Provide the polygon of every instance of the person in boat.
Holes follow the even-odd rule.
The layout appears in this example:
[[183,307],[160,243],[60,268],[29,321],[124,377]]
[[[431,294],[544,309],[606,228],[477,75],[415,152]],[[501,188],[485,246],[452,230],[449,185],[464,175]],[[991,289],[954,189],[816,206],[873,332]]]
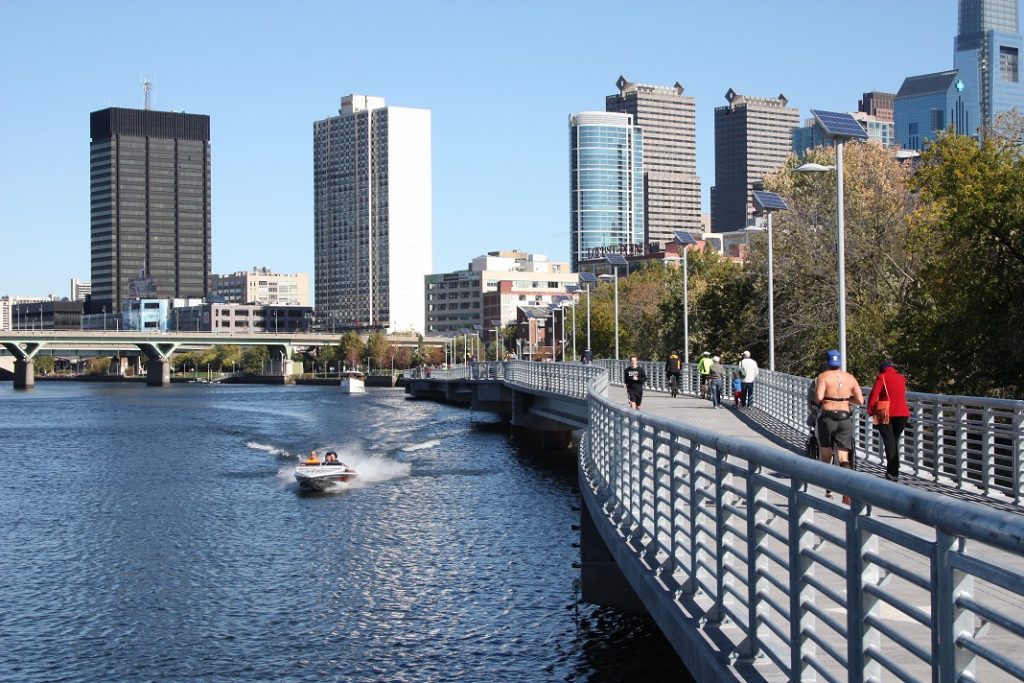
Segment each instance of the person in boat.
[[319,465],[320,463],[315,451],[311,451],[309,457],[302,463],[305,465]]
[[338,460],[336,452],[331,451],[326,454],[324,465],[344,465],[341,461]]

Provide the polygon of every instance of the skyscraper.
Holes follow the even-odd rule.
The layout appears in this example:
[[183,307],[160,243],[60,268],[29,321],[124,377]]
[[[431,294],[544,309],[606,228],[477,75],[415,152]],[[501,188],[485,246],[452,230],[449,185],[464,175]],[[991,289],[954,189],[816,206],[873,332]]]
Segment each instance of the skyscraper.
[[314,122],[315,306],[321,323],[333,329],[374,329],[388,331],[424,330],[424,282],[432,267],[431,114],[429,110],[386,106],[383,98],[353,94],[342,98],[339,115]]
[[90,119],[91,205],[91,258],[92,310],[119,313],[122,301],[130,296],[130,282],[143,280],[148,283],[146,295],[164,298],[205,297],[211,268],[211,204],[210,118],[206,115],[114,108],[92,112]]
[[672,87],[631,83],[621,75],[616,83],[620,94],[606,96],[606,111],[631,114],[635,124],[643,129],[643,147],[646,241],[664,244],[672,240],[677,229],[700,233],[701,191],[700,179],[696,173],[696,130],[695,97],[683,95],[684,89],[677,81]]
[[761,181],[766,173],[776,170],[786,159],[792,150],[792,130],[799,125],[799,113],[797,109],[787,107],[788,101],[781,93],[778,98],[759,98],[740,95],[730,88],[725,96],[728,104],[715,109],[715,185],[711,190],[711,218],[713,232],[727,232],[745,228],[753,185]]
[[1024,108],[1024,86],[1020,78],[1020,55],[1024,47],[1024,40],[1019,30],[1019,10],[1017,0],[959,0],[959,29],[955,41],[954,66],[963,82],[962,90],[968,95],[966,116],[970,134],[974,134],[978,128],[990,124],[998,113],[1008,111],[1016,107]]
[[608,248],[618,252],[642,247],[645,235],[643,176],[643,133],[630,114],[598,112],[582,112],[570,117],[570,250],[572,267],[575,271],[580,260],[597,249]]

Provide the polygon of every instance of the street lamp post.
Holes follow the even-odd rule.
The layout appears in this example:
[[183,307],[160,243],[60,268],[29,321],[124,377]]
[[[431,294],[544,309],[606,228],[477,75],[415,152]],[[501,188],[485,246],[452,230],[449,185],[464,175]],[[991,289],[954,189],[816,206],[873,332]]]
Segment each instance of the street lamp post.
[[689,365],[689,346],[688,323],[688,247],[697,243],[695,238],[688,231],[675,231],[674,236],[674,240],[682,251],[683,263],[683,291],[684,313],[684,365]]
[[615,338],[615,359],[619,360],[619,311],[618,292],[619,266],[627,266],[626,258],[620,254],[613,254],[606,257],[607,262],[614,267],[615,274],[614,277],[614,316]]
[[805,164],[795,170],[803,172],[820,172],[834,169],[836,173],[837,254],[838,260],[839,338],[842,370],[847,370],[846,319],[845,250],[844,201],[843,148],[844,142],[852,140],[865,140],[868,136],[860,124],[848,113],[822,111],[811,109],[816,123],[834,143],[836,152],[836,167],[829,167],[816,164]]
[[767,256],[768,278],[769,328],[769,368],[773,373],[775,370],[774,304],[773,287],[773,247],[772,212],[779,210],[788,210],[788,206],[778,194],[764,191],[753,191],[754,206],[759,210],[767,214]]
[[578,274],[580,279],[586,286],[587,296],[587,345],[586,350],[592,354],[591,336],[590,301],[591,287],[597,282],[597,278],[592,272],[582,272]]

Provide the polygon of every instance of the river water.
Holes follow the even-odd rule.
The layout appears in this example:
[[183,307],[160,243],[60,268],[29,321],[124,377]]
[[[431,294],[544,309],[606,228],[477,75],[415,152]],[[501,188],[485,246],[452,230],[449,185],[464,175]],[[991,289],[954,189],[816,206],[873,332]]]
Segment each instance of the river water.
[[[138,385],[52,383],[17,392],[0,385],[0,681],[611,681],[686,680],[685,670],[655,627],[644,618],[577,603],[575,476],[574,461],[520,448],[487,414],[406,398],[400,390],[370,389],[365,396],[342,396],[332,387],[178,385],[158,390]],[[292,476],[297,459],[311,449],[334,449],[361,473],[358,482],[325,494],[299,493]]]

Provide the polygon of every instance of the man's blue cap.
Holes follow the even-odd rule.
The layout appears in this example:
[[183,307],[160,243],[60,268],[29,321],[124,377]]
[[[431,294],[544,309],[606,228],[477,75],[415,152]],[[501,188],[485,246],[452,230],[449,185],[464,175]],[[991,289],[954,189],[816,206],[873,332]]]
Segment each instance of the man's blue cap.
[[837,368],[841,367],[841,359],[840,352],[835,349],[831,349],[826,352],[826,364],[831,368]]

